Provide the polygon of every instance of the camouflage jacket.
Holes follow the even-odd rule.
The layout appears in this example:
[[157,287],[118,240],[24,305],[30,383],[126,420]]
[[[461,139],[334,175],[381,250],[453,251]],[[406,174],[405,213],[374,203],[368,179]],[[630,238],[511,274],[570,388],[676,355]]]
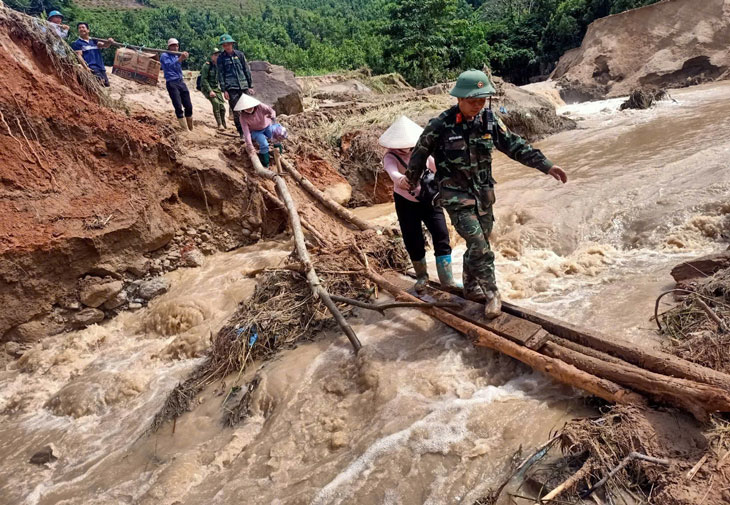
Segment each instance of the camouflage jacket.
[[238,50],[234,50],[230,55],[223,50],[219,55],[217,61],[218,80],[222,91],[228,91],[234,89],[247,90],[253,86],[251,73],[247,62],[244,53]]
[[220,94],[221,91],[218,80],[218,72],[217,65],[213,65],[211,61],[207,60],[201,69],[200,73],[201,81],[201,90],[207,97],[211,90]]
[[494,187],[495,181],[492,176],[492,150],[496,148],[511,158],[546,174],[553,165],[539,150],[534,148],[519,136],[509,131],[501,120],[489,109],[484,109],[471,123],[464,120],[457,105],[440,114],[438,118],[432,119],[422,133],[412,153],[406,175],[410,183],[415,186],[426,167],[426,161],[430,155],[434,156],[441,193],[442,202],[445,207],[455,210],[478,205],[479,212],[486,212],[494,201]]

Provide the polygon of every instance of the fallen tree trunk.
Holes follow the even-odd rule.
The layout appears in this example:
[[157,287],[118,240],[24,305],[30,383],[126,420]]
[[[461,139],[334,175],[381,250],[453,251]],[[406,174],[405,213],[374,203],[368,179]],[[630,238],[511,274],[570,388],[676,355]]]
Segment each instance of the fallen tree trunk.
[[[304,229],[312,235],[320,244],[322,246],[326,245],[326,241],[324,238],[310,223],[300,216],[300,221]],[[282,203],[280,199],[270,192],[266,187],[260,184],[258,186],[263,195],[271,201],[275,205],[279,208],[286,210],[286,206]]]
[[603,352],[649,371],[666,376],[686,379],[718,387],[730,392],[730,375],[690,362],[678,357],[659,351],[632,346],[617,339],[584,330],[580,328],[535,312],[504,302],[503,307],[504,311],[518,317],[523,318],[541,325],[545,330],[558,336],[586,347]]
[[374,227],[354,214],[346,208],[326,196],[305,177],[295,169],[293,165],[287,162],[282,157],[281,163],[285,170],[312,196],[329,210],[342,220],[351,224],[361,230],[375,229]]
[[708,419],[708,413],[730,411],[730,395],[725,391],[717,387],[680,378],[675,378],[645,370],[627,363],[605,362],[598,358],[584,354],[574,350],[565,348],[554,342],[547,342],[541,349],[546,355],[566,362],[590,374],[610,380],[619,384],[644,393],[659,401],[676,405],[690,412],[697,418],[704,421]]
[[274,181],[279,196],[284,203],[289,216],[298,256],[302,264],[308,282],[313,294],[321,300],[328,309],[349,340],[356,353],[360,350],[361,344],[358,338],[330,297],[329,293],[321,284],[312,263],[306,246],[298,212],[295,204],[288,190],[286,183],[282,177],[262,166],[255,152],[251,146],[246,147],[247,152],[256,174],[264,178]]
[[[583,390],[612,403],[639,405],[645,405],[645,400],[641,395],[626,389],[611,381],[594,376],[560,360],[546,356],[497,335],[481,327],[460,318],[442,309],[432,307],[422,309],[427,313],[470,338],[476,345],[490,348],[514,358],[526,364],[532,368],[548,375],[560,382]],[[389,292],[398,300],[405,301],[418,302],[419,299],[407,293],[394,284],[375,272],[367,271],[366,275],[383,289]]]

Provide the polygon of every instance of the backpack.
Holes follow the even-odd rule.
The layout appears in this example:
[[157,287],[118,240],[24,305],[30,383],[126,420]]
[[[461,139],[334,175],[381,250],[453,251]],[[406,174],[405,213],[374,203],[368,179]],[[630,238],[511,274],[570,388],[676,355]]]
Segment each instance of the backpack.
[[[435,175],[430,169],[426,169],[420,179],[420,189],[419,194],[410,193],[420,202],[429,204],[434,207],[439,206],[440,190]],[[394,153],[390,152],[390,154],[395,157],[400,164],[405,168],[408,168],[406,164],[399,156]]]

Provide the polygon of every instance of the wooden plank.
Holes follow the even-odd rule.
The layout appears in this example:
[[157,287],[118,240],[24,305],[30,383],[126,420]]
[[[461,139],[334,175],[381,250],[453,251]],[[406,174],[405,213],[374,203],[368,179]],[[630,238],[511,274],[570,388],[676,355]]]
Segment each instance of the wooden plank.
[[[647,370],[672,377],[683,378],[720,387],[730,392],[730,375],[693,363],[673,355],[656,350],[643,348],[618,338],[583,328],[507,302],[503,302],[503,311],[514,316],[536,323],[552,334],[581,345],[610,355]],[[455,293],[459,291],[440,286],[437,282],[431,282],[429,286]]]
[[[470,322],[476,324],[516,343],[523,345],[543,330],[541,326],[535,323],[504,313],[492,320],[488,320],[483,317],[484,305],[464,299],[454,294],[441,291],[429,286],[426,290],[426,294],[419,297],[424,301],[446,301],[459,304],[460,309],[444,308],[449,312]],[[541,333],[542,343],[548,339]],[[535,341],[531,344],[536,345],[539,341]]]

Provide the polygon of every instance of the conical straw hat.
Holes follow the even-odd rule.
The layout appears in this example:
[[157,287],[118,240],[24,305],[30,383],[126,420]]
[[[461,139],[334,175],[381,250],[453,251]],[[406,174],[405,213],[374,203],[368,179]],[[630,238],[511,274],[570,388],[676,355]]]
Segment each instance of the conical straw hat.
[[240,111],[246,109],[252,108],[262,103],[257,99],[252,96],[247,94],[243,94],[236,103],[234,107],[234,111]]
[[391,149],[398,149],[413,148],[416,144],[423,130],[423,128],[405,116],[401,116],[379,137],[379,144],[384,147]]

